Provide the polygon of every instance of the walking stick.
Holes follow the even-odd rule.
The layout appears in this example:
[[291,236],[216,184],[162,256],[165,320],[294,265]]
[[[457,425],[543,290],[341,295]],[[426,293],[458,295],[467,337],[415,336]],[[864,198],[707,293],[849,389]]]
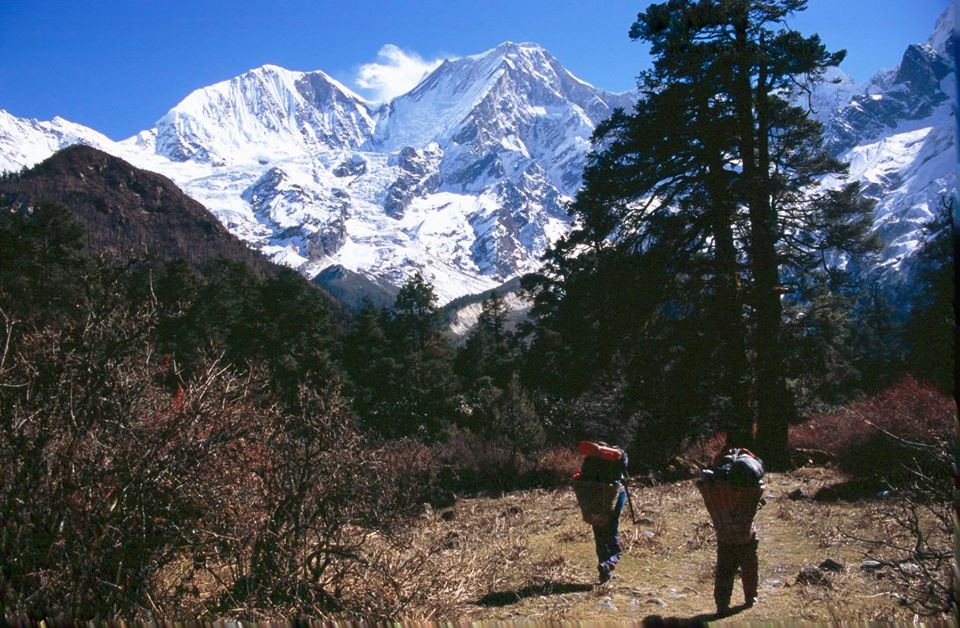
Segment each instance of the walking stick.
[[633,522],[636,526],[637,520],[631,495],[627,487],[627,482],[628,478],[624,482],[623,487],[626,494],[628,503],[630,508],[631,516]]

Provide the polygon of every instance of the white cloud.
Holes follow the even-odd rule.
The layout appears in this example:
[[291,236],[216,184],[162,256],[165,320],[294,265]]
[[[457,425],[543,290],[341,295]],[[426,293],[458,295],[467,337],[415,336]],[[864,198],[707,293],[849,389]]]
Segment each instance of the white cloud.
[[360,66],[354,83],[366,92],[368,97],[377,102],[385,102],[412,89],[427,74],[441,64],[442,60],[427,61],[412,51],[405,51],[392,44],[382,46],[377,55],[377,60]]

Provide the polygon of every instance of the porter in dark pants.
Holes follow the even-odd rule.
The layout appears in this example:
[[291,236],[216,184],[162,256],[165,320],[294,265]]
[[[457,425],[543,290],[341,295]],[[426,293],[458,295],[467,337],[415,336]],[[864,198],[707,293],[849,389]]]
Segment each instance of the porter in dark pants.
[[758,582],[758,541],[754,518],[762,500],[764,486],[761,481],[755,486],[734,485],[728,482],[708,478],[697,481],[697,487],[703,496],[717,535],[717,560],[715,573],[714,596],[718,613],[723,615],[729,610],[736,574],[740,571],[745,603],[749,607],[757,602]]
[[722,613],[728,610],[734,584],[735,577],[739,568],[746,606],[751,606],[756,602],[758,586],[758,540],[754,532],[749,542],[741,543],[718,542],[717,549],[717,560],[715,578],[714,596],[718,611]]
[[619,535],[619,519],[626,500],[625,483],[627,476],[628,460],[627,454],[620,449],[620,458],[616,460],[606,460],[596,457],[586,456],[579,475],[582,479],[619,487],[616,505],[611,519],[604,525],[594,525],[593,530],[598,561],[599,579],[601,583],[608,581],[612,571],[619,561],[622,551]]

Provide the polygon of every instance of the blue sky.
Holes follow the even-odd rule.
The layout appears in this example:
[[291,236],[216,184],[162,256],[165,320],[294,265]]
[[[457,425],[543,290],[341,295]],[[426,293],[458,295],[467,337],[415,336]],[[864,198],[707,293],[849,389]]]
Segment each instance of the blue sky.
[[[323,70],[368,98],[388,97],[442,58],[479,53],[506,41],[540,43],[581,79],[611,92],[633,89],[635,75],[649,62],[644,45],[629,40],[627,31],[646,0],[271,0],[0,0],[0,108],[18,116],[46,120],[58,115],[120,140],[148,127],[192,91],[268,63],[294,70]],[[841,67],[862,82],[878,70],[895,66],[908,43],[927,41],[937,17],[953,0],[809,0],[809,11],[797,16],[791,25],[805,33],[818,32],[830,49],[847,48],[848,57]]]

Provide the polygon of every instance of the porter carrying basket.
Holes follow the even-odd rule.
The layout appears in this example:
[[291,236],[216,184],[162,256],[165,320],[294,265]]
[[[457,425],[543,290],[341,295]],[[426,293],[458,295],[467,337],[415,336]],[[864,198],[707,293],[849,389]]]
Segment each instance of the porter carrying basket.
[[763,485],[751,486],[738,485],[718,480],[699,480],[697,485],[713,523],[718,541],[722,543],[744,544],[751,540],[753,533],[753,520],[760,505],[763,491]]
[[605,483],[582,478],[576,478],[573,484],[574,491],[581,510],[583,520],[593,526],[603,526],[608,524],[614,517],[621,487],[619,484]]

